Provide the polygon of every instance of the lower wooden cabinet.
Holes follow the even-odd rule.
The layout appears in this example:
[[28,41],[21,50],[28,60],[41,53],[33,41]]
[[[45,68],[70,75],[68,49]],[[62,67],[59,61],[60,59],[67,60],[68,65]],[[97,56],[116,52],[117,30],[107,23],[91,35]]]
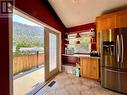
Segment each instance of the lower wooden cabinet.
[[99,59],[93,58],[80,58],[80,62],[81,76],[84,77],[89,78],[97,80],[99,80]]

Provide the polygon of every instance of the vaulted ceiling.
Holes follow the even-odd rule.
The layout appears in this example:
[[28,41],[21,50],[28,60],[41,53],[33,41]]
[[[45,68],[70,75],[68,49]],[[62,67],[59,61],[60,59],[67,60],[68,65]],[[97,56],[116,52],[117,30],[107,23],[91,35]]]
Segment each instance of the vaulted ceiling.
[[48,0],[50,4],[63,23],[67,28],[81,25],[93,22],[95,22],[96,17],[100,15],[104,12],[108,10],[109,10],[123,6],[126,6],[127,4],[127,0]]

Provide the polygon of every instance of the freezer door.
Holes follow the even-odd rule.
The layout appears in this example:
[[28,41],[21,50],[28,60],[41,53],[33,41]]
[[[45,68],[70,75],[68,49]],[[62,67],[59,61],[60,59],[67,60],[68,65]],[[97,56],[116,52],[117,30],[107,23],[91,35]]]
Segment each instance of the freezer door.
[[126,83],[127,79],[127,72],[120,72],[120,76],[121,84],[121,92],[126,93],[127,93],[127,81]]
[[101,54],[101,66],[103,67],[107,66],[105,67],[119,68],[119,63],[118,65],[120,58],[120,46],[119,48],[120,44],[119,46],[120,42],[119,31],[118,29],[111,29],[103,31],[100,35],[100,43],[101,47],[100,45],[101,49],[100,48],[101,52],[100,50]]
[[127,71],[127,28],[121,28],[120,30],[119,28],[120,34],[121,39],[120,37],[121,43],[121,55],[120,68],[122,69],[126,69]]
[[120,88],[120,75],[118,71],[113,70],[105,68],[102,67],[101,70],[101,75],[102,73],[103,77],[101,77],[101,85],[106,88],[117,91],[121,91]]

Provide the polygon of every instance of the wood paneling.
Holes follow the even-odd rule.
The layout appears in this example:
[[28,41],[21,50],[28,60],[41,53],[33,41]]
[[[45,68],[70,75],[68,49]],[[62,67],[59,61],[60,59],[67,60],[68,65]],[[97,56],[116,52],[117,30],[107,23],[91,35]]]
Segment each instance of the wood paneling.
[[94,79],[99,80],[99,60],[98,59],[90,58],[80,58],[80,64],[81,72],[81,76],[84,77]]

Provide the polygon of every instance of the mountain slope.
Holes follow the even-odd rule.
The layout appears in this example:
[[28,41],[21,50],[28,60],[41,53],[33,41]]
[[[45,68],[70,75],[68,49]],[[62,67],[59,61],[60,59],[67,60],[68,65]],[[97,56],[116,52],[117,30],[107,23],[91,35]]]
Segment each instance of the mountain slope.
[[17,22],[13,22],[13,45],[16,46],[16,43],[21,42],[26,42],[31,43],[35,46],[42,46],[44,42],[44,27],[33,26],[19,23]]

